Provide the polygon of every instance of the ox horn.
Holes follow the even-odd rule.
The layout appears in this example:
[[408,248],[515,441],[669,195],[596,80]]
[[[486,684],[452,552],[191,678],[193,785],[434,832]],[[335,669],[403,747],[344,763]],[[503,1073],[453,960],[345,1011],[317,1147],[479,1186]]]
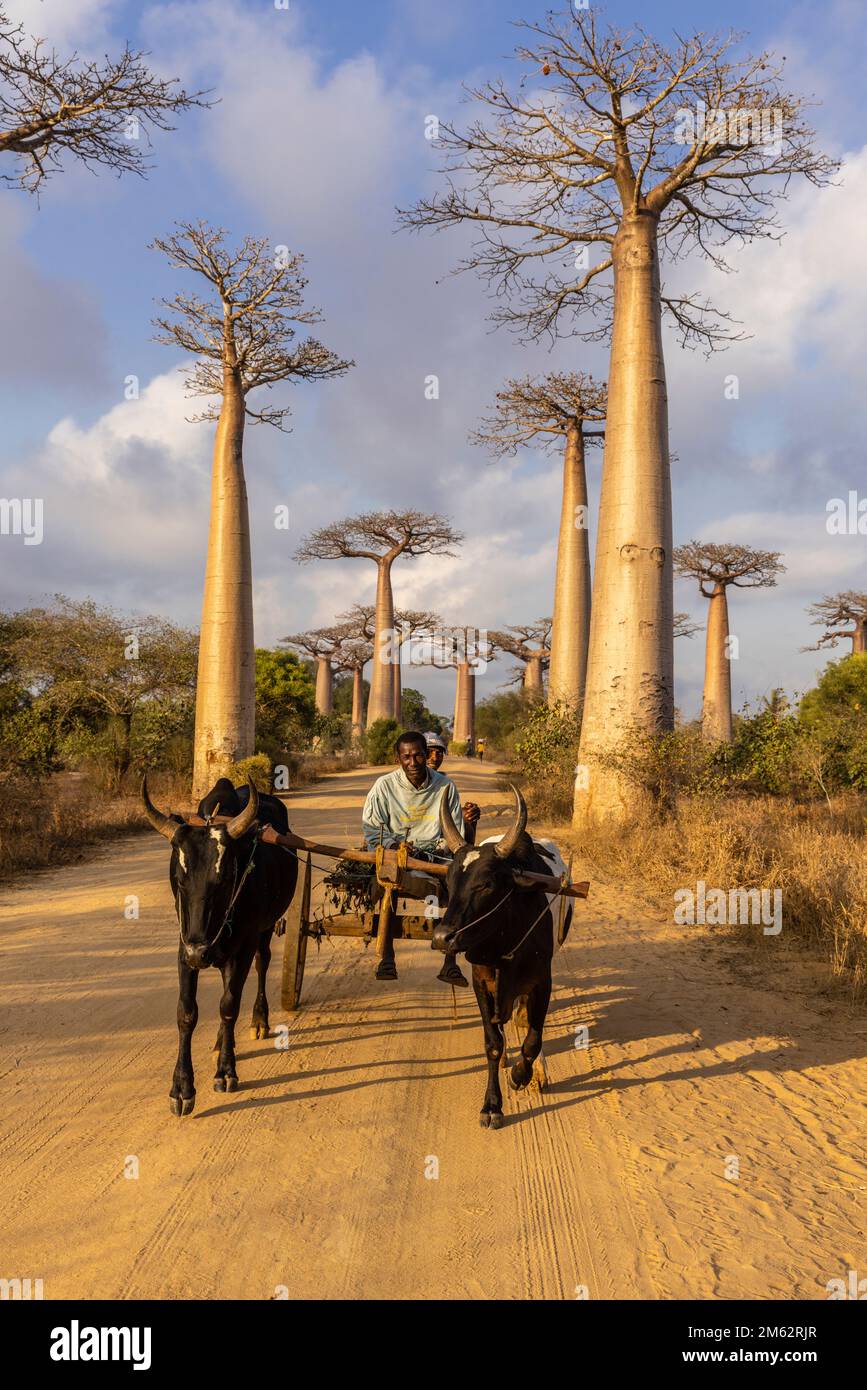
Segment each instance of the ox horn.
[[455,824],[449,807],[447,803],[447,794],[448,788],[444,788],[440,801],[440,826],[448,849],[454,854],[468,843],[458,830]]
[[179,823],[171,817],[159,811],[150,800],[147,787],[147,779],[146,775],[142,778],[141,797],[145,813],[150,823],[156,831],[171,841],[175,833],[179,827]]
[[525,801],[521,793],[513,784],[509,784],[516,801],[516,813],[513,825],[509,831],[494,846],[494,853],[501,858],[507,858],[516,848],[519,838],[526,828],[527,818],[527,809]]
[[230,838],[239,839],[250,829],[257,817],[259,802],[258,791],[252,780],[248,778],[249,798],[247,806],[236,816],[226,824],[225,829]]

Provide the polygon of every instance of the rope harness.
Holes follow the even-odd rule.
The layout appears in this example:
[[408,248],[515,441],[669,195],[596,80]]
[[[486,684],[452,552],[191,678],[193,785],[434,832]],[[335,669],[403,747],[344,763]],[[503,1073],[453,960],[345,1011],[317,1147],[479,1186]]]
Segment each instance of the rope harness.
[[[233,892],[222,923],[214,939],[207,943],[208,949],[213,949],[219,941],[224,931],[228,928],[228,933],[231,937],[233,924],[233,910],[245,882],[254,866],[255,855],[259,839],[257,834],[254,838],[252,849],[246,865],[239,879],[237,859],[233,861],[234,876],[233,881]],[[183,925],[181,922],[181,939],[183,940]],[[178,914],[180,922],[180,912]]]
[[[501,908],[516,890],[510,889],[501,900],[485,913],[467,923],[455,933],[449,944],[452,946],[463,933],[483,921]],[[511,961],[523,944],[535,929],[546,913],[550,911],[550,904],[546,901],[545,906],[515,946],[508,952],[501,956],[502,960]]]
[[211,944],[212,948],[218,942],[224,930],[228,927],[228,932],[231,937],[233,922],[233,909],[244,884],[254,865],[256,851],[259,841],[258,833],[254,837],[250,856],[239,880],[237,876],[237,860],[234,864],[234,890],[222,924],[216,936]]

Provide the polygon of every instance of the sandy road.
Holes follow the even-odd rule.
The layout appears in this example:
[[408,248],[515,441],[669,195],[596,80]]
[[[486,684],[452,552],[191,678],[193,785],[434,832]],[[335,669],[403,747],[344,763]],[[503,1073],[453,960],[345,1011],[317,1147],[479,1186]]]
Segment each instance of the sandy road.
[[[219,979],[208,971],[200,989],[200,1024],[194,1042],[198,1095],[193,1117],[174,1120],[167,1099],[175,1052],[175,923],[167,879],[167,846],[156,835],[121,840],[88,863],[44,874],[0,896],[0,1183],[0,1276],[43,1279],[45,1297],[268,1298],[528,1298],[825,1298],[827,1281],[852,1269],[866,1278],[867,1019],[817,991],[816,972],[777,938],[757,951],[699,928],[676,927],[611,885],[597,882],[559,956],[546,1042],[551,1084],[545,1095],[506,1096],[507,1124],[500,1132],[481,1131],[476,1121],[484,1086],[481,1030],[472,994],[461,994],[454,1019],[451,992],[433,979],[440,961],[420,943],[398,944],[399,981],[376,983],[373,953],[348,940],[309,955],[302,1010],[287,1019],[279,1008],[279,942],[271,991],[273,1025],[288,1022],[288,1048],[248,1040],[249,985],[239,1028],[239,1092],[227,1097],[210,1089]],[[373,773],[334,777],[292,797],[290,823],[304,834],[357,840],[360,797]],[[462,791],[484,804],[502,803],[491,768],[462,763],[452,770]],[[138,922],[123,917],[129,894],[141,899]]]

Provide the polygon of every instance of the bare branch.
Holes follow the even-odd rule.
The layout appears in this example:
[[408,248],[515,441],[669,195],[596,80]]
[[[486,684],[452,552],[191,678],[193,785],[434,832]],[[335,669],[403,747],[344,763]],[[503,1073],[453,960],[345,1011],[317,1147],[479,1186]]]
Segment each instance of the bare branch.
[[254,409],[248,402],[249,393],[260,387],[268,389],[288,381],[317,381],[343,375],[354,363],[339,358],[314,337],[295,343],[295,326],[320,322],[320,310],[304,305],[304,291],[308,283],[303,274],[304,256],[269,246],[267,240],[247,236],[234,251],[227,246],[225,230],[200,222],[178,224],[178,230],[168,238],[156,238],[151,247],[164,253],[173,267],[197,273],[211,286],[212,298],[204,300],[194,293],[182,292],[162,303],[168,315],[156,317],[157,341],[177,345],[197,359],[185,382],[189,394],[215,399],[196,419],[218,419],[219,401],[230,383],[242,393],[247,419],[285,429],[291,412],[289,405],[267,404]]
[[63,165],[65,153],[88,168],[107,167],[119,175],[130,172],[143,177],[151,166],[147,158],[151,145],[151,130],[171,131],[171,118],[175,113],[211,105],[204,90],[188,94],[175,79],[160,79],[145,65],[146,54],[126,47],[118,57],[101,61],[81,60],[76,53],[63,59],[41,39],[28,36],[21,25],[13,25],[0,9],[0,152],[14,157],[9,172],[0,173],[0,181],[33,193]]

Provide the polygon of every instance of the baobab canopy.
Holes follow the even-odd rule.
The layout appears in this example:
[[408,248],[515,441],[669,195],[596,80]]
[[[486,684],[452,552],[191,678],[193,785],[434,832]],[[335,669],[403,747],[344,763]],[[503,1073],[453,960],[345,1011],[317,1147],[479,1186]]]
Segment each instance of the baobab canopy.
[[[789,195],[794,173],[819,186],[831,179],[838,162],[818,150],[804,117],[805,101],[784,89],[782,64],[766,54],[741,56],[734,36],[678,35],[669,49],[639,27],[603,29],[590,8],[519,23],[518,58],[528,76],[515,93],[500,79],[484,82],[469,93],[478,113],[465,128],[441,126],[443,187],[400,215],[410,229],[466,226],[479,232],[458,268],[476,270],[497,297],[494,321],[513,327],[524,337],[572,335],[589,340],[611,337],[606,435],[574,820],[577,828],[597,819],[629,820],[636,810],[636,791],[606,757],[635,732],[654,737],[672,729],[674,717],[672,523],[667,389],[662,334],[663,311],[672,317],[683,341],[713,348],[737,331],[724,310],[717,313],[705,296],[663,286],[659,263],[696,251],[723,267],[726,246],[779,233],[775,204]],[[741,123],[685,121],[685,111],[766,110],[773,106],[781,116],[776,142],[742,138]]]

